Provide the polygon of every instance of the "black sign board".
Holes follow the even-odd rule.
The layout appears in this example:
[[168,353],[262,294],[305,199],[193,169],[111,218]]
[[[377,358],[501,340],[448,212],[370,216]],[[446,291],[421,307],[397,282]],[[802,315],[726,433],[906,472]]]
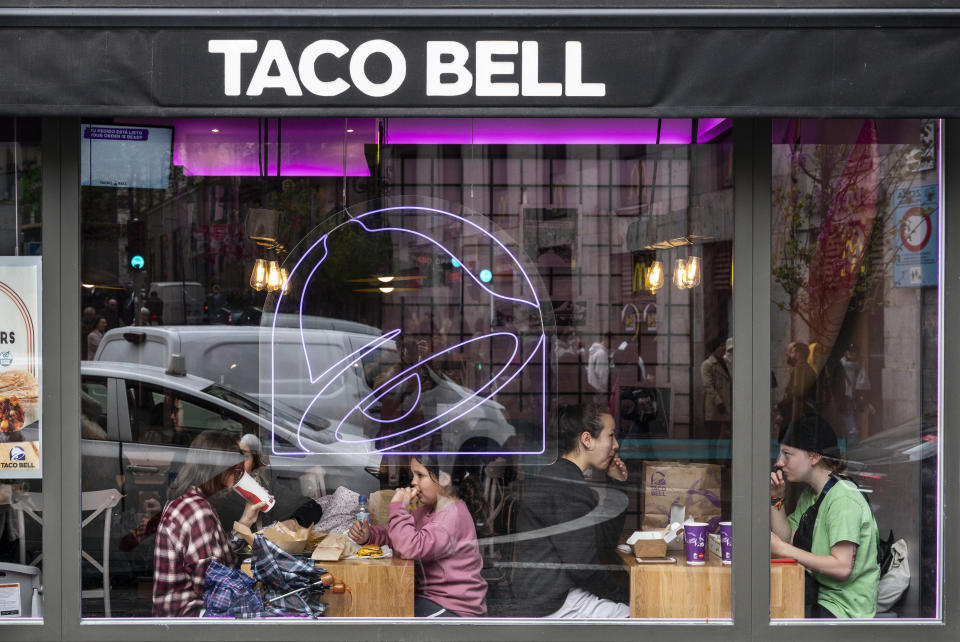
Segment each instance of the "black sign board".
[[296,29],[114,28],[108,29],[0,28],[0,113],[41,114],[164,115],[206,113],[249,115],[281,110],[284,114],[409,114],[575,115],[586,109],[596,114],[677,116],[950,116],[960,111],[960,84],[946,80],[960,54],[960,31],[952,28],[850,29],[755,28],[571,29],[406,29],[306,28]]

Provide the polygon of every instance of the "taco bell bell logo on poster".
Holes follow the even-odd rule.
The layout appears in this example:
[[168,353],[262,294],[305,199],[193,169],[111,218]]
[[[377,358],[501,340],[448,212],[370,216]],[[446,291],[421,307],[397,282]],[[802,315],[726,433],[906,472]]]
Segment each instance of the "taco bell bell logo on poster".
[[23,448],[19,446],[15,446],[10,449],[9,453],[9,457],[10,461],[26,461],[26,453]]
[[0,367],[7,367],[13,364],[14,360],[11,351],[2,351],[0,354]]
[[[281,91],[290,97],[313,96],[334,97],[353,89],[369,97],[382,98],[396,93],[407,82],[409,53],[390,41],[382,39],[367,40],[352,49],[336,39],[317,39],[301,49],[292,50],[279,39],[268,40],[264,44],[252,39],[212,39],[207,42],[207,53],[222,57],[224,96],[261,96],[266,91]],[[417,83],[428,97],[453,97],[471,94],[480,97],[605,97],[607,84],[601,82],[586,82],[583,76],[583,49],[581,41],[564,41],[562,47],[542,47],[538,41],[499,40],[478,40],[468,45],[458,41],[426,41],[423,74],[417,76]],[[546,81],[541,75],[541,60],[562,59],[563,75]],[[243,74],[243,62],[258,61],[253,73]],[[373,77],[368,72],[368,60],[379,66]]]

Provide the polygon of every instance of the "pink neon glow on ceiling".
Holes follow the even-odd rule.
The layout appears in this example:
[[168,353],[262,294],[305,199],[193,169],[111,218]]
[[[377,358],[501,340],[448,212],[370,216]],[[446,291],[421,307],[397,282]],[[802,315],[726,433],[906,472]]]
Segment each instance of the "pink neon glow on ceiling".
[[[186,176],[278,176],[278,151],[281,177],[317,176],[370,176],[364,146],[377,143],[377,118],[295,118],[239,119],[195,118],[191,119],[118,119],[120,123],[170,125],[174,127],[173,164],[182,166]],[[554,145],[692,144],[693,119],[617,118],[392,118],[386,120],[384,144],[483,145],[531,144]],[[715,118],[697,120],[696,143],[707,143],[732,127],[730,119]]]
[[277,151],[280,157],[280,176],[369,176],[369,169],[364,154],[364,145],[375,142],[375,122],[372,118],[347,121],[343,119],[279,119],[227,119],[178,119],[174,121],[174,164],[183,165],[185,175],[220,176],[261,176],[261,154],[266,176],[277,176]]
[[[587,144],[597,145],[636,144],[691,144],[692,119],[660,119],[658,135],[658,119],[591,118],[587,119],[539,118],[535,119],[511,118],[446,119],[439,118],[403,118],[387,120],[386,144]],[[706,119],[698,122],[697,143],[706,142],[726,129],[716,131],[712,137],[707,135],[725,119]]]

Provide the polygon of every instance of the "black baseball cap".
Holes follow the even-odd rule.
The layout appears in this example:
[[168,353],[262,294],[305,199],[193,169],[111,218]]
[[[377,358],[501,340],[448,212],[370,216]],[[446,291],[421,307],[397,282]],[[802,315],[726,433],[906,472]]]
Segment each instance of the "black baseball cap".
[[828,422],[818,414],[807,414],[792,422],[783,433],[780,439],[780,444],[831,457],[836,457],[840,455],[836,434]]

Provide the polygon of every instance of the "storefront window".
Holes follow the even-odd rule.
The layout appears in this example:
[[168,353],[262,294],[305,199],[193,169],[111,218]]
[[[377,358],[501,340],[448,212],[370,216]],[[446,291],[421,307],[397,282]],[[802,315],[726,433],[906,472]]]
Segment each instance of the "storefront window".
[[0,618],[42,617],[43,517],[40,425],[41,421],[40,394],[41,365],[39,339],[40,317],[41,195],[40,128],[38,119],[0,118],[0,320],[0,468]]
[[798,562],[807,569],[806,618],[939,618],[939,514],[938,316],[941,196],[938,122],[934,120],[777,120],[773,129],[771,382],[774,402],[771,437],[772,556]]
[[[82,599],[84,617],[186,617],[248,613],[399,618],[440,612],[468,617],[682,618],[709,622],[731,617],[730,567],[722,562],[731,518],[733,157],[731,122],[723,119],[268,119],[115,120],[82,125],[82,477],[84,498],[100,491],[111,521],[84,525],[84,547],[110,557],[108,594]],[[254,591],[226,591],[231,566],[250,573],[267,589],[266,600]],[[262,572],[265,560],[281,559],[296,572],[278,584]],[[317,566],[333,574],[337,586],[319,590]],[[270,496],[266,513],[249,509],[251,496]],[[102,574],[84,575],[86,590],[105,586]],[[270,596],[301,588],[296,596],[272,601]]]

